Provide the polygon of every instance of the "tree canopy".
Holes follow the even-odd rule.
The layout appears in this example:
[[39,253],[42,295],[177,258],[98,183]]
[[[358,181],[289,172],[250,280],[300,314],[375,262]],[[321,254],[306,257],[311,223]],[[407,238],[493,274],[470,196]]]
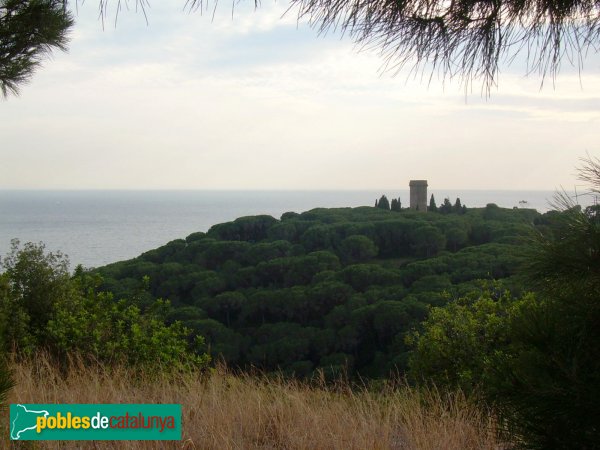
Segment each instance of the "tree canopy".
[[[554,211],[534,220],[538,230],[528,242],[522,273],[522,286],[535,291],[516,298],[498,288],[468,295],[431,310],[429,316],[420,328],[405,340],[414,350],[408,362],[412,373],[417,379],[433,380],[439,386],[458,386],[467,391],[476,390],[497,411],[502,429],[517,437],[523,448],[544,449],[597,448],[599,440],[600,396],[600,331],[600,223],[595,207],[581,208],[565,196],[562,212]],[[600,194],[600,160],[588,157],[580,171],[580,179],[590,184],[589,195]],[[497,206],[490,204],[487,219],[499,218]]]
[[88,273],[79,265],[72,277],[68,272],[68,259],[59,253],[46,252],[43,244],[26,243],[22,248],[18,240],[13,240],[11,252],[0,261],[0,406],[5,387],[10,384],[3,367],[4,356],[13,352],[17,357],[33,355],[41,350],[63,362],[70,356],[77,354],[86,361],[122,363],[137,367],[152,367],[154,371],[159,364],[169,369],[202,368],[208,364],[209,358],[202,349],[204,342],[200,336],[191,337],[191,330],[176,320],[165,321],[171,309],[169,302],[161,299],[146,299],[138,292],[128,299],[115,299],[111,293],[98,289],[103,279]]
[[71,15],[66,9],[66,2],[61,0],[0,0],[0,91],[4,97],[10,92],[17,93],[19,85],[27,81],[43,59],[55,48],[66,50],[67,34],[73,22]]
[[493,0],[489,1],[469,0],[407,0],[391,2],[384,0],[292,0],[300,9],[300,17],[307,17],[322,33],[332,29],[339,29],[350,34],[357,42],[366,46],[380,48],[390,68],[399,69],[408,65],[417,71],[422,70],[440,73],[444,77],[459,76],[467,85],[475,79],[482,79],[488,89],[496,81],[500,61],[509,61],[519,54],[525,54],[529,72],[539,72],[542,76],[556,74],[565,59],[580,67],[585,53],[591,48],[596,50],[600,31],[600,5],[596,2],[576,0],[538,0],[527,2],[519,0]]
[[266,371],[278,371],[301,378],[315,376],[321,370],[328,374],[344,373],[348,377],[378,378],[407,368],[408,349],[404,342],[404,335],[422,321],[430,306],[439,306],[475,290],[479,293],[481,280],[499,279],[507,289],[521,289],[516,277],[523,260],[524,240],[554,224],[552,218],[532,210],[499,208],[491,215],[486,208],[469,208],[466,213],[422,213],[405,209],[400,212],[378,207],[351,208],[315,209],[298,214],[289,212],[277,219],[267,216],[244,217],[211,227],[206,233],[195,233],[145,253],[137,258],[95,269],[92,273],[101,277],[100,291],[112,293],[114,299],[136,299],[135,306],[146,308],[161,298],[170,300],[172,309],[167,322],[181,320],[184,327],[205,339],[207,349],[217,361],[222,359],[235,370],[254,368]]
[[[439,74],[443,78],[459,77],[467,86],[479,79],[487,90],[496,82],[501,62],[510,62],[518,55],[523,55],[527,62],[527,73],[537,72],[543,77],[556,74],[564,60],[580,68],[588,50],[597,51],[600,34],[600,4],[583,0],[535,0],[527,2],[519,0],[405,0],[392,2],[385,0],[291,0],[290,10],[298,10],[298,20],[306,19],[321,33],[340,31],[349,35],[360,45],[381,50],[386,68],[395,71],[410,66],[415,73]],[[16,93],[18,86],[27,80],[43,58],[54,48],[65,49],[67,33],[74,21],[67,10],[70,0],[0,0],[0,89],[5,96],[10,92]],[[184,7],[202,12],[208,7],[208,0],[187,0]],[[99,0],[100,16],[104,22],[109,1]],[[145,15],[150,0],[136,0],[136,5]],[[117,2],[117,15],[122,3]]]

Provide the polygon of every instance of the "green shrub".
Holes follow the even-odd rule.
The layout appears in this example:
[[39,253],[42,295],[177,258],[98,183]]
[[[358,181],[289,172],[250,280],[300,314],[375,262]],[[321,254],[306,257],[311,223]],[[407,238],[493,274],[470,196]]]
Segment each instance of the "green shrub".
[[[100,276],[87,274],[79,267],[73,277],[69,275],[67,259],[59,253],[46,253],[44,246],[28,243],[21,247],[15,239],[11,252],[1,263],[6,272],[0,275],[0,342],[5,353],[16,350],[19,355],[30,354],[37,350],[44,350],[62,360],[75,353],[83,357],[106,362],[121,362],[133,365],[159,364],[166,368],[203,367],[208,364],[209,356],[201,352],[203,341],[201,337],[192,337],[190,331],[179,322],[166,325],[170,308],[169,301],[155,300],[143,312],[138,298],[115,300],[112,294],[98,290],[103,281]],[[0,369],[0,392],[3,385],[2,371]]]

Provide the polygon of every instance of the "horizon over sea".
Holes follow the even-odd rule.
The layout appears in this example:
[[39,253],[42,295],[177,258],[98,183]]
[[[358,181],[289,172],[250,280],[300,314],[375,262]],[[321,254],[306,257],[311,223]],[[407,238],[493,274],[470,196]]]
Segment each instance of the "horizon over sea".
[[[213,225],[249,215],[268,214],[278,219],[287,211],[301,212],[320,207],[342,207],[373,206],[376,199],[385,193],[389,199],[401,197],[403,207],[408,205],[409,194],[407,190],[374,190],[270,191],[148,190],[141,191],[127,190],[0,190],[0,258],[9,252],[11,239],[16,238],[22,242],[44,242],[48,251],[59,251],[68,256],[72,269],[78,264],[88,267],[96,267],[138,256],[142,253],[198,231],[206,231]],[[541,212],[548,211],[555,191],[468,190],[430,189],[427,197],[433,193],[438,205],[448,196],[453,204],[457,196],[468,207],[482,207],[491,202],[506,208],[521,207],[533,208]],[[579,203],[590,204],[580,196]]]

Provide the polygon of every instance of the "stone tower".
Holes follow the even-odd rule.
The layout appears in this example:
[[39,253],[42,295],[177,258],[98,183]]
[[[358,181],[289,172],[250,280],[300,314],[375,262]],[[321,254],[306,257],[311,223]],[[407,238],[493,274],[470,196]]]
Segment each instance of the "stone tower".
[[411,180],[409,184],[410,188],[410,209],[425,212],[427,211],[427,180]]

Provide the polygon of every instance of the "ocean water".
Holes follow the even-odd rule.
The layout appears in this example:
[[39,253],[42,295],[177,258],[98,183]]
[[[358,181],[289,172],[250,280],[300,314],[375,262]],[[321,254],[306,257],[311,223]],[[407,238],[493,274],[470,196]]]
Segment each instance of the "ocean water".
[[[194,232],[208,230],[212,225],[248,215],[267,214],[277,218],[287,211],[303,212],[318,207],[350,207],[372,205],[384,192],[390,199],[400,197],[403,205],[407,207],[409,199],[408,190],[347,191],[16,191],[0,191],[0,258],[9,251],[11,239],[17,238],[22,242],[43,242],[48,250],[61,252],[69,257],[72,269],[78,264],[88,267],[96,267],[120,260],[129,259],[178,238],[183,238]],[[516,191],[430,190],[439,205],[448,196],[453,204],[457,196],[468,207],[481,207],[491,202],[508,208],[524,206],[543,212],[550,208],[549,203],[553,195],[553,191]]]

